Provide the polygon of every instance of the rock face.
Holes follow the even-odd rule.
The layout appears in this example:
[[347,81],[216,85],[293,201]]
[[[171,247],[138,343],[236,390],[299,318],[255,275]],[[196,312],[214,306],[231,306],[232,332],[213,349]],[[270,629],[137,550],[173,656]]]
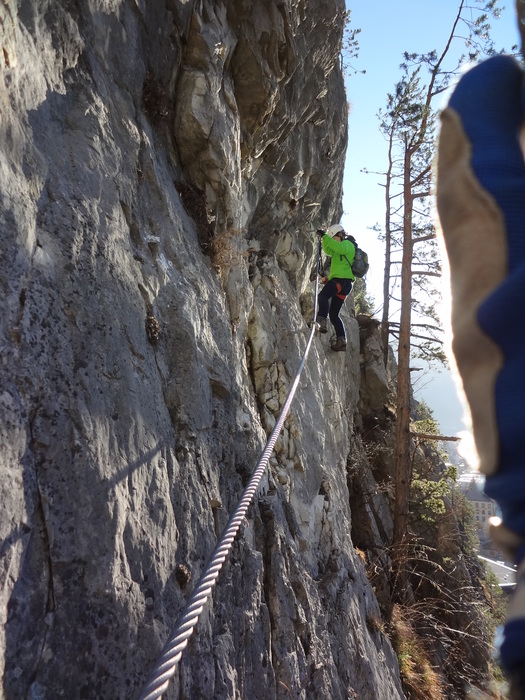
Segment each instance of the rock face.
[[[313,228],[339,218],[346,139],[346,103],[338,59],[345,9],[343,0],[165,0],[106,0],[99,2],[8,0],[0,5],[1,64],[0,117],[0,285],[4,307],[0,320],[1,658],[5,699],[136,698],[253,469],[294,377],[309,334],[314,289],[309,280],[315,254]],[[368,621],[378,616],[378,604],[352,543],[346,464],[351,448],[360,377],[359,327],[347,309],[348,353],[331,353],[327,338],[315,338],[294,404],[271,461],[271,467],[165,696],[171,698],[402,698],[397,662],[386,636]],[[378,372],[363,370],[378,402]]]

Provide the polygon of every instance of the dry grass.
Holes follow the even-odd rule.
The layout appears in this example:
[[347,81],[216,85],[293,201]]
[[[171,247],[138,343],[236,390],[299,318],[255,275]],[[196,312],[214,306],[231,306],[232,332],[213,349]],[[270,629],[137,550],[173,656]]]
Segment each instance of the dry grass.
[[212,265],[216,271],[220,273],[232,268],[238,266],[241,262],[251,251],[243,246],[244,242],[242,237],[244,233],[244,229],[228,229],[220,233],[216,233],[210,242],[210,252]]
[[230,227],[217,232],[216,217],[207,207],[205,192],[187,183],[179,181],[176,186],[185,209],[195,222],[199,242],[202,252],[211,258],[212,266],[219,274],[237,266],[253,250],[246,248],[243,238],[246,229]]
[[371,634],[375,634],[379,633],[386,634],[386,627],[385,623],[381,617],[376,613],[368,613],[366,617],[366,624],[367,628]]
[[418,636],[416,631],[407,616],[407,609],[394,604],[391,623],[392,629],[392,639],[399,661],[401,677],[403,682],[405,693],[410,700],[446,700],[439,674],[433,668],[423,642]]
[[357,554],[362,561],[366,568],[368,562],[367,561],[367,555],[365,551],[355,546],[354,545],[354,549]]
[[157,345],[161,330],[161,327],[157,319],[152,312],[148,312],[146,319],[146,331],[149,343],[153,345]]

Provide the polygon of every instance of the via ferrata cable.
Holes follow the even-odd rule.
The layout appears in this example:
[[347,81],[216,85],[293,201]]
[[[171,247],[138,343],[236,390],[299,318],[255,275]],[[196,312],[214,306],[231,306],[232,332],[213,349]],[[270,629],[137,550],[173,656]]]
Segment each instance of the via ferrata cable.
[[167,688],[205,604],[214,586],[223,563],[226,558],[241,524],[265,473],[269,460],[290,408],[311,346],[316,327],[318,289],[321,254],[321,241],[319,237],[317,254],[315,290],[314,317],[308,342],[294,380],[280,414],[265,447],[239,502],[205,567],[195,587],[179,617],[174,630],[166,643],[141,695],[139,700],[155,700],[161,697]]

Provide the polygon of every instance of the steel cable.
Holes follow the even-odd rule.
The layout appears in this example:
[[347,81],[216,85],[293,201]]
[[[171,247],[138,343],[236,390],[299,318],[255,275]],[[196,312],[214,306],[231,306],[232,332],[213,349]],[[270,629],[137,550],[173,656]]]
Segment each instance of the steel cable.
[[269,460],[290,408],[311,346],[316,327],[318,285],[321,254],[321,240],[319,239],[317,252],[314,315],[310,334],[307,345],[293,383],[278,419],[271,433],[267,443],[237,506],[206,565],[196,586],[181,613],[175,628],[165,645],[155,667],[148,680],[139,700],[155,700],[161,697],[167,689],[179,661],[213,587],[245,515],[265,473]]

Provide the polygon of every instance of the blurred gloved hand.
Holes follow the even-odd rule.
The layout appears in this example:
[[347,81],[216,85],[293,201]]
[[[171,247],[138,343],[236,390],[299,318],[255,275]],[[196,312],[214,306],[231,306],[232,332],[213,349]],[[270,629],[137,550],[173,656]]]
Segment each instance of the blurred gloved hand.
[[469,71],[460,80],[442,116],[437,169],[437,207],[450,266],[452,299],[453,350],[471,412],[474,436],[480,459],[480,468],[487,475],[485,492],[497,501],[502,511],[502,524],[491,533],[500,549],[511,552],[519,566],[517,587],[510,604],[501,652],[502,664],[525,698],[525,461],[522,456],[525,451],[525,253],[525,164],[519,141],[519,133],[524,120],[523,73],[516,61],[507,56],[495,56]]
[[[525,238],[523,231],[525,212],[525,166],[519,142],[519,131],[522,120],[522,90],[523,74],[517,63],[509,57],[497,55],[473,69],[460,80],[442,117],[438,159],[437,206],[450,265],[452,294],[453,349],[472,413],[474,433],[483,472],[489,476],[499,469],[504,446],[506,460],[521,441],[521,433],[513,438],[508,434],[509,430],[516,432],[515,405],[505,407],[501,394],[520,394],[520,405],[525,406],[525,373],[523,367],[525,344],[525,324],[513,322],[517,310],[525,301]],[[521,474],[521,443],[518,470]],[[525,471],[522,477],[525,489]]]
[[326,230],[324,229],[318,229],[316,232],[316,236],[317,234],[318,238],[322,238],[326,233]]

